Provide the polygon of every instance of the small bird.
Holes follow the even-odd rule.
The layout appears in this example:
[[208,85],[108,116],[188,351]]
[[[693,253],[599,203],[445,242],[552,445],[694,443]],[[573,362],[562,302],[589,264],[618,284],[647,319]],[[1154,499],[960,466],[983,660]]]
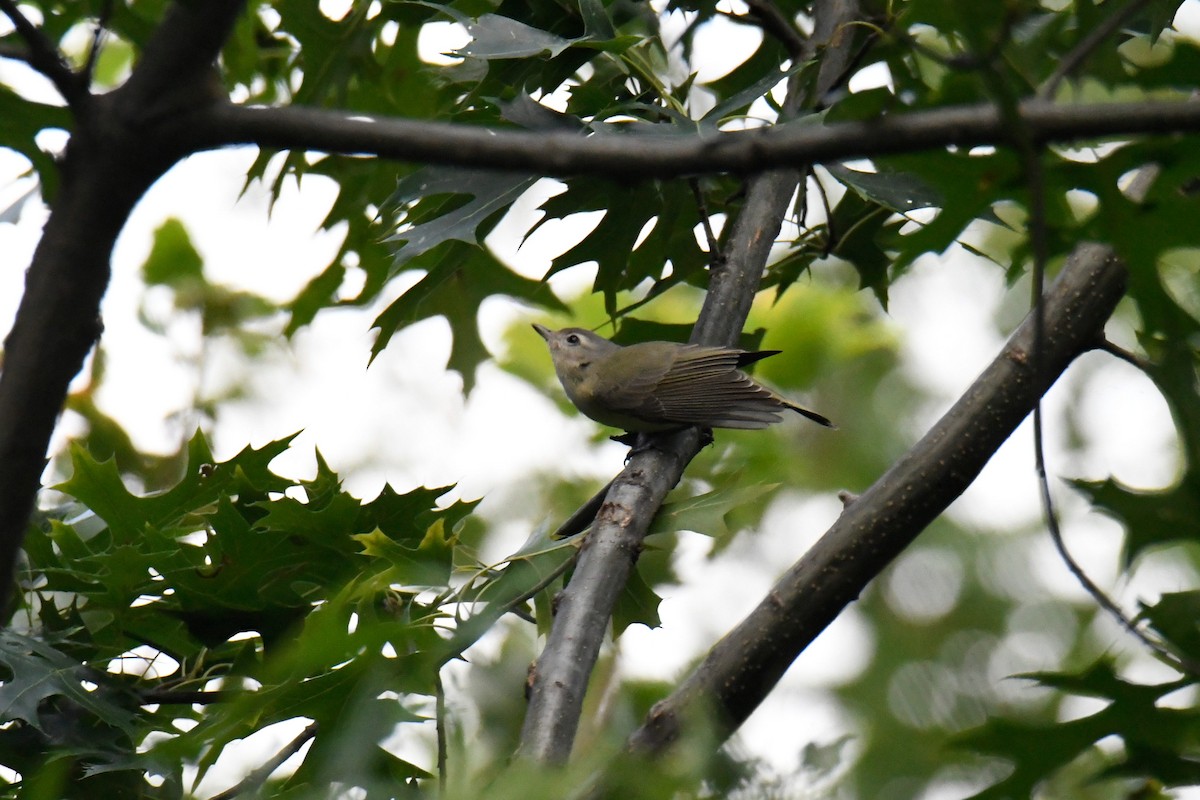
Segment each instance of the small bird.
[[558,377],[569,399],[583,414],[600,423],[635,433],[673,430],[691,426],[706,428],[759,429],[782,420],[781,412],[790,409],[826,427],[835,427],[826,417],[792,403],[757,382],[739,368],[781,351],[756,351],[659,341],[622,346],[580,327],[554,331],[534,323],[533,328],[547,341]]

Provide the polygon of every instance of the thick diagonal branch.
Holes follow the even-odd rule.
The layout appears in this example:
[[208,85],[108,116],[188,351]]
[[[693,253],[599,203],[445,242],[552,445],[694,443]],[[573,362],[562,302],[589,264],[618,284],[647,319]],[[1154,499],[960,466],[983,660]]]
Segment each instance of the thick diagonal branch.
[[[3,370],[0,374],[0,606],[11,598],[14,567],[45,465],[50,438],[70,383],[101,332],[100,303],[109,281],[111,249],[133,208],[146,189],[187,151],[169,114],[206,94],[212,64],[242,5],[241,0],[208,0],[202,3],[178,3],[170,8],[126,86],[74,109],[77,115],[62,167],[63,179],[27,275],[25,288],[13,326],[5,342]],[[166,84],[159,74],[170,76],[174,81]]]
[[828,532],[777,583],[757,608],[711,649],[703,661],[671,696],[657,704],[629,742],[640,751],[659,751],[679,736],[681,721],[694,713],[711,714],[723,736],[735,730],[766,697],[792,662],[882,570],[973,481],[996,450],[1030,412],[1039,398],[1079,354],[1102,343],[1104,324],[1124,292],[1126,269],[1106,246],[1088,244],[1079,246],[1044,298],[1045,347],[1041,379],[1034,375],[1032,356],[1034,329],[1032,317],[1025,320],[996,358],[946,415],[872,486],[849,505]]
[[87,89],[79,75],[72,71],[61,53],[21,11],[13,0],[0,0],[0,11],[6,15],[13,25],[17,33],[25,42],[27,47],[26,60],[29,65],[51,81],[62,96],[73,108],[81,108],[87,98]]

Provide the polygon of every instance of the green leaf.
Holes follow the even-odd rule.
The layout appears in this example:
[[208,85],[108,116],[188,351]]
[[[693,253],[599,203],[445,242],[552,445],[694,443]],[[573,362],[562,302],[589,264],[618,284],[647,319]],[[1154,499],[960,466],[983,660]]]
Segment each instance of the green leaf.
[[1106,771],[1111,774],[1136,775],[1181,785],[1195,781],[1198,764],[1187,755],[1200,729],[1200,714],[1196,710],[1160,707],[1159,700],[1191,683],[1187,680],[1151,685],[1135,684],[1118,676],[1111,663],[1103,659],[1079,674],[1038,673],[1021,676],[1074,693],[1111,700],[1101,712],[1067,722],[1026,723],[997,719],[959,738],[956,743],[1006,759],[1014,766],[1011,775],[973,797],[993,799],[1031,796],[1034,787],[1106,737],[1116,735],[1124,741],[1127,756],[1123,759],[1117,758]]
[[143,280],[149,285],[166,285],[178,290],[190,288],[203,280],[203,259],[192,244],[186,228],[180,220],[171,218],[162,223],[155,231],[150,253],[142,266]]
[[71,130],[73,126],[71,115],[66,108],[34,102],[23,98],[4,86],[0,84],[0,147],[12,148],[30,161],[39,178],[43,202],[50,203],[56,195],[59,178],[59,169],[54,157],[39,147],[35,137],[44,130],[51,129]]
[[473,41],[456,51],[457,55],[486,59],[509,59],[536,56],[544,54],[554,57],[558,55],[572,44],[572,40],[563,38],[547,31],[541,30],[507,17],[488,13],[465,26]]
[[130,735],[134,732],[134,715],[125,707],[111,700],[111,693],[103,688],[88,689],[85,684],[99,681],[101,676],[46,643],[13,631],[0,631],[0,662],[8,673],[0,685],[0,719],[6,722],[21,721],[43,732],[43,704],[57,697],[63,698],[79,710],[110,726]]
[[922,208],[941,207],[942,197],[915,174],[888,171],[866,172],[850,169],[840,164],[830,164],[825,167],[835,178],[851,187],[865,198],[897,213],[903,213]]
[[1194,662],[1200,661],[1200,591],[1164,592],[1154,604],[1143,604],[1142,614],[1175,650],[1185,655]]
[[1162,491],[1137,490],[1124,486],[1114,479],[1094,482],[1086,481],[1072,481],[1075,488],[1087,494],[1092,503],[1121,522],[1127,531],[1123,559],[1127,569],[1146,549],[1182,541],[1193,542],[1200,540],[1200,495],[1190,474],[1174,488]]
[[454,338],[448,367],[461,373],[467,392],[473,386],[475,366],[490,357],[478,333],[477,315],[481,303],[491,295],[502,295],[560,311],[567,310],[545,283],[527,279],[513,272],[492,257],[487,251],[459,243],[452,243],[438,250],[437,260],[426,275],[382,312],[372,324],[381,331],[372,347],[371,358],[377,357],[397,331],[420,320],[441,316],[448,321]]
[[851,264],[859,274],[861,288],[870,288],[875,294],[883,308],[887,308],[889,273],[895,258],[883,245],[884,233],[895,225],[889,223],[890,211],[853,193],[847,193],[835,208],[829,223],[830,234],[834,242],[833,253]]
[[[547,215],[539,224],[589,210],[605,210],[605,215],[595,229],[576,245],[553,259],[548,276],[580,263],[597,262],[598,270],[592,291],[604,293],[606,312],[611,316],[617,313],[617,293],[631,291],[646,280],[659,281],[669,261],[675,283],[699,273],[708,261],[708,254],[701,249],[692,230],[700,218],[691,190],[681,182],[663,183],[648,181],[629,187],[618,187],[592,180],[570,181],[567,191],[545,201],[541,208]],[[642,232],[650,223],[655,227],[639,242]]]
[[702,494],[684,500],[665,503],[651,523],[649,534],[674,532],[686,530],[707,535],[721,542],[726,542],[732,533],[728,525],[730,515],[747,505],[765,505],[768,499],[778,488],[780,484],[754,484],[743,486],[736,485],[738,479],[736,475],[731,478],[731,486]]
[[662,623],[658,610],[662,600],[645,580],[638,569],[633,569],[613,611],[612,621],[613,637],[618,637],[632,624],[642,624],[651,629],[659,627]]
[[422,542],[415,548],[394,540],[379,530],[363,534],[355,534],[352,538],[359,542],[365,555],[382,560],[387,564],[394,582],[405,587],[433,587],[444,586],[449,582],[452,565],[453,544],[446,538],[444,521],[440,519],[430,526]]
[[169,491],[139,498],[126,488],[112,460],[97,462],[81,443],[72,443],[71,450],[72,476],[54,488],[81,501],[107,523],[117,541],[136,541],[145,530],[168,530],[177,525],[187,516],[211,508],[219,499],[245,491],[263,493],[283,490],[290,484],[268,470],[269,462],[285,450],[294,436],[272,442],[257,450],[248,447],[228,461],[217,464],[202,434],[197,433],[189,443],[187,466],[180,482]]
[[400,222],[400,229],[387,238],[387,242],[404,242],[393,252],[393,270],[397,271],[408,262],[446,242],[457,241],[469,244],[481,244],[483,235],[479,229],[487,223],[492,222],[535,182],[534,177],[511,173],[451,167],[427,167],[403,178],[387,203],[407,215],[412,213],[411,205],[423,199],[443,196],[470,197],[468,201],[450,210],[430,218],[419,218],[411,223]]

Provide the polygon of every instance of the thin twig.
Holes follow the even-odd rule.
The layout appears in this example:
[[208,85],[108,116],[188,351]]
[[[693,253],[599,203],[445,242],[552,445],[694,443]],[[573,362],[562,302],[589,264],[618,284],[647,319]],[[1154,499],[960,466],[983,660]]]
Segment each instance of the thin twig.
[[[1029,135],[1029,131],[1017,122],[1014,137],[1023,164],[1029,195],[1029,233],[1033,262],[1032,274],[1033,334],[1032,363],[1036,383],[1042,384],[1046,372],[1044,287],[1046,263],[1048,259],[1048,241],[1045,202],[1045,181],[1042,145]],[[1033,428],[1035,467],[1045,524],[1056,549],[1069,571],[1091,596],[1095,602],[1117,620],[1119,624],[1166,663],[1181,672],[1195,672],[1195,665],[1171,652],[1161,643],[1148,636],[1124,612],[1086,573],[1070,554],[1065,545],[1047,475],[1044,443],[1042,401],[1040,395],[1033,407]]]
[[1037,96],[1042,99],[1052,99],[1062,81],[1071,74],[1112,34],[1128,19],[1147,5],[1149,0],[1129,0],[1125,5],[1086,35],[1059,61],[1059,65],[1038,91]]
[[1115,357],[1143,371],[1147,370],[1150,365],[1147,360],[1130,351],[1125,349],[1103,337],[1095,349],[1099,350]]
[[809,210],[808,203],[808,183],[810,178],[815,179],[815,170],[812,164],[803,166],[798,182],[796,194],[796,201],[793,207],[793,221],[799,231],[804,230]]
[[31,54],[27,47],[9,42],[0,41],[0,58],[20,61],[28,64],[31,59]]
[[459,656],[472,645],[499,619],[509,613],[516,613],[522,604],[543,590],[559,577],[577,561],[579,551],[576,549],[573,554],[532,585],[514,597],[506,601],[497,601],[488,605],[485,609],[459,623],[451,637],[444,642],[438,662],[444,664]]
[[439,786],[439,793],[445,794],[447,787],[447,739],[446,730],[447,720],[445,691],[440,672],[435,672],[434,676],[435,700],[435,712],[437,763],[437,770]]
[[698,179],[692,178],[687,181],[695,199],[701,224],[705,235],[711,262],[716,264],[724,260],[719,243],[712,228],[710,218],[705,199],[701,190]]
[[44,35],[20,10],[13,0],[0,0],[0,9],[11,21],[18,35],[25,41],[29,49],[28,63],[35,69],[51,81],[70,106],[75,107],[79,105],[86,99],[87,93],[78,76],[70,68],[60,52]]
[[84,84],[90,88],[93,81],[95,68],[104,34],[113,10],[113,0],[105,0],[95,27],[88,55],[82,73]]
[[814,179],[825,215],[826,234],[823,250],[823,256],[828,257],[835,249],[838,236],[834,216],[826,187],[814,171]]
[[[805,39],[795,25],[794,21],[788,18],[781,10],[768,0],[746,0],[750,20],[768,34],[772,36],[780,42],[794,61],[800,58],[805,46]],[[746,21],[746,17],[732,17],[741,21]]]
[[294,739],[265,763],[251,772],[242,780],[225,791],[213,796],[210,800],[232,800],[242,794],[254,791],[261,787],[275,770],[302,748],[304,744],[316,736],[319,726],[317,722],[312,722]]
[[178,690],[163,689],[159,690],[149,690],[137,693],[141,705],[183,705],[198,704],[203,705],[229,701],[244,693],[230,690]]

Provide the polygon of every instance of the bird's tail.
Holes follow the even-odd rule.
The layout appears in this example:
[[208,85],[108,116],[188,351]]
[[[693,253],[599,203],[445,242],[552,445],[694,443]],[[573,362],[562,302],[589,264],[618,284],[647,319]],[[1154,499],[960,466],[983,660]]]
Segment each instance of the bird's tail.
[[834,423],[827,418],[815,412],[792,403],[786,402],[788,407],[820,425],[830,428],[836,429],[837,427]]

